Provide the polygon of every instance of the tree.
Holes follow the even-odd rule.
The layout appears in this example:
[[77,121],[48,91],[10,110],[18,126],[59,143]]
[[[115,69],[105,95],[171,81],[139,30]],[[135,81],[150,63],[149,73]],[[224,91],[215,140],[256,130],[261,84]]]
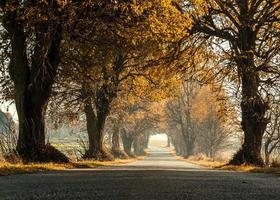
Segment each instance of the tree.
[[36,3],[32,1],[23,1],[25,2],[4,0],[0,5],[3,13],[1,22],[5,30],[10,41],[9,64],[8,68],[10,77],[13,82],[13,86],[14,98],[17,110],[19,122],[19,133],[17,145],[17,151],[24,161],[50,161],[54,160],[60,162],[69,162],[66,157],[54,148],[45,144],[45,125],[44,118],[53,83],[56,75],[60,57],[59,53],[62,36],[62,18],[65,4],[58,1],[40,1]]
[[191,78],[187,79],[180,79],[179,94],[174,93],[174,97],[168,99],[165,108],[167,127],[168,133],[172,139],[177,154],[181,156],[188,157],[199,153],[203,153],[213,159],[217,152],[226,148],[228,144],[228,140],[231,133],[229,126],[228,119],[229,116],[235,116],[229,109],[229,104],[227,96],[225,94],[221,83],[208,83],[208,85],[200,85],[198,79]]
[[174,128],[178,126],[180,130],[183,142],[179,142],[179,145],[184,145],[180,151],[184,157],[188,157],[194,154],[195,142],[197,134],[196,133],[196,124],[193,118],[192,114],[192,110],[193,102],[199,89],[199,85],[195,81],[189,80],[181,80],[180,93],[178,96],[169,100],[166,105],[166,110],[167,120],[169,125],[174,127]]
[[231,125],[229,121],[229,117],[235,117],[234,113],[230,112],[229,108],[229,103],[226,97],[221,90],[215,91],[212,85],[208,85],[200,89],[195,99],[194,98],[192,109],[193,107],[192,114],[194,119],[197,123],[197,129],[196,127],[197,135],[197,139],[196,144],[197,152],[203,153],[209,157],[209,158],[214,159],[217,154],[223,150],[226,150],[229,146],[229,139],[232,133],[231,129]]
[[214,47],[214,51],[220,54],[220,60],[222,65],[228,64],[224,71],[227,71],[228,78],[233,75],[241,82],[242,96],[241,106],[242,116],[242,120],[241,124],[244,134],[244,141],[241,149],[237,152],[229,163],[236,165],[244,164],[263,165],[263,161],[260,155],[263,135],[269,120],[265,117],[268,110],[268,104],[266,94],[262,89],[265,85],[273,85],[273,80],[278,79],[279,71],[277,67],[279,63],[277,58],[279,54],[279,28],[279,12],[280,8],[278,0],[266,1],[258,0],[254,1],[248,0],[241,1],[237,0],[224,1],[218,0],[207,0],[205,1],[192,1],[188,4],[186,9],[194,10],[193,17],[193,26],[191,32],[195,34],[202,34],[211,39],[209,47]]

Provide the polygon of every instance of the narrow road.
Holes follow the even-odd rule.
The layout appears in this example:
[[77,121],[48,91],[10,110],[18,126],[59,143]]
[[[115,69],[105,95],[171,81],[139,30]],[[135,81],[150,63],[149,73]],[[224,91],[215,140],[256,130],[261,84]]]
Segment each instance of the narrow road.
[[275,175],[218,171],[201,168],[195,165],[180,161],[171,156],[168,149],[162,148],[152,148],[149,153],[149,156],[144,160],[116,167],[110,167],[94,169],[72,170],[65,171],[29,174],[0,177],[0,199],[11,200],[70,200],[121,200],[178,200],[248,200],[280,200],[280,176]]

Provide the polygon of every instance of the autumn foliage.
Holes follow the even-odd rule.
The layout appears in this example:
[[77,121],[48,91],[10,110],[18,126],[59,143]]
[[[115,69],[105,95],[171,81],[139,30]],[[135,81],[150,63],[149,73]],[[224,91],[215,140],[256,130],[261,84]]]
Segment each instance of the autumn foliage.
[[[265,137],[266,156],[275,143],[270,141],[277,137],[278,113],[270,111],[270,106],[278,108],[279,101],[275,96],[279,93],[279,89],[280,13],[280,5],[278,0],[264,1],[258,0],[230,1],[208,0],[191,0],[187,1],[171,0],[92,1],[56,0],[24,1],[2,0],[0,4],[0,33],[1,97],[4,102],[8,101],[15,105],[18,116],[18,138],[15,151],[25,162],[44,161],[69,162],[68,158],[55,148],[46,142],[46,118],[56,120],[58,115],[61,122],[65,119],[82,122],[87,136],[87,144],[82,155],[83,159],[112,160],[117,157],[144,155],[151,134],[163,132],[169,136],[178,154],[188,157],[198,152],[206,154],[212,158],[219,152],[228,147],[229,139],[232,134],[242,130],[243,134],[241,148],[229,162],[234,165],[250,164],[263,166],[264,162],[261,156],[262,139]],[[111,133],[111,142],[104,142]],[[269,125],[272,119],[276,125]],[[239,126],[235,122],[240,121]]]

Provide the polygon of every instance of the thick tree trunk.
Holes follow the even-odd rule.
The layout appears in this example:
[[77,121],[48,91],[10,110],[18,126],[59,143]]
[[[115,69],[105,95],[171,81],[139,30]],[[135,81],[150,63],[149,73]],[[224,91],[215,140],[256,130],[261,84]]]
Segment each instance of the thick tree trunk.
[[112,142],[112,153],[115,158],[127,159],[129,157],[122,149],[121,151],[120,144],[120,134],[119,129],[118,127],[114,127],[113,129]]
[[10,36],[12,53],[9,68],[9,72],[15,86],[14,91],[15,100],[19,123],[19,134],[17,146],[17,152],[25,162],[47,162],[51,161],[60,162],[68,162],[68,158],[53,147],[45,144],[45,124],[44,119],[47,106],[51,93],[52,86],[56,75],[59,62],[59,54],[61,39],[61,25],[57,22],[49,23],[43,23],[36,27],[37,31],[35,35],[35,42],[33,52],[32,61],[30,65],[27,54],[27,47],[25,33],[25,28],[22,24],[18,23],[16,13],[10,12],[12,13],[6,15],[3,23]]
[[133,136],[125,133],[121,135],[123,136],[122,137],[123,147],[126,154],[131,157],[135,157],[135,156],[132,152],[132,144],[134,139]]
[[188,144],[187,142],[186,149],[186,155],[184,156],[188,157],[193,155],[194,151],[194,141],[191,140]]
[[[191,96],[191,92],[189,91],[185,93],[185,98],[187,98],[187,99],[186,103],[182,96],[182,100],[180,102],[181,107],[182,107],[180,119],[181,131],[182,137],[184,141],[185,145],[184,151],[185,151],[183,156],[187,158],[193,154],[195,140],[196,138],[195,137],[193,123],[191,116],[190,109],[191,111],[191,102],[190,100]],[[186,89],[190,91],[189,86],[186,86]]]
[[251,25],[252,22],[247,18],[248,14],[247,6],[242,6],[240,12],[240,16],[242,16],[241,22],[244,25],[238,31],[239,40],[234,44],[234,48],[240,50],[236,52],[236,59],[238,70],[238,75],[241,79],[242,87],[242,98],[241,105],[242,119],[241,124],[244,134],[244,141],[242,146],[240,150],[235,154],[233,158],[229,163],[235,165],[248,164],[262,166],[264,165],[261,155],[262,138],[267,125],[269,121],[265,116],[266,112],[268,109],[268,103],[263,100],[259,90],[260,84],[260,76],[258,70],[255,65],[255,59],[254,55],[256,42],[256,34]]
[[137,156],[141,156],[145,155],[145,151],[144,150],[145,146],[144,141],[145,143],[144,139],[146,139],[142,136],[136,136],[135,135],[133,144],[134,150],[134,154]]
[[88,136],[88,141],[89,145],[83,157],[86,159],[101,160],[113,160],[113,156],[105,149],[103,142],[104,134],[103,136],[103,131],[105,123],[105,116],[101,116],[97,117],[93,109],[92,105],[90,101],[86,102],[84,110],[86,115],[86,120]]
[[176,155],[181,156],[185,156],[186,152],[186,149],[185,151],[186,146],[184,141],[181,135],[179,136],[180,135],[176,136],[173,138],[173,142],[172,142],[175,148],[176,154]]
[[24,93],[22,96],[16,93],[16,106],[18,114],[19,126],[19,134],[17,146],[17,150],[20,156],[26,161],[43,161],[43,156],[42,151],[45,147],[45,127],[44,118],[47,101],[46,99],[39,99],[41,100],[40,104],[33,102],[31,102],[32,98],[28,94]]
[[254,66],[254,60],[253,55],[249,55],[243,56],[248,59],[242,59],[240,64],[241,68],[242,85],[242,103],[241,101],[242,120],[241,125],[244,132],[244,141],[242,146],[240,150],[235,154],[233,158],[229,163],[235,165],[247,164],[260,166],[264,165],[261,155],[262,138],[267,125],[268,121],[265,117],[266,112],[268,108],[267,103],[264,102],[258,91],[259,83],[259,75]]
[[[120,54],[114,64],[113,72],[109,72],[105,64],[102,69],[104,84],[99,88],[95,92],[94,96],[92,96],[91,87],[86,84],[83,85],[82,92],[86,100],[85,104],[85,111],[87,119],[87,124],[89,140],[89,148],[84,157],[85,158],[100,160],[113,160],[113,156],[107,151],[105,149],[103,145],[104,132],[104,128],[107,116],[109,115],[110,109],[111,104],[114,98],[116,98],[119,81],[119,77],[120,73],[123,68],[124,62],[123,58]],[[93,110],[92,104],[94,103],[96,109],[96,113]],[[91,100],[94,99],[94,101]]]
[[183,128],[184,125],[182,123],[182,136],[184,141],[185,147],[184,157],[186,157],[186,158],[192,155],[193,155],[194,148],[195,138],[192,134],[194,134],[190,131],[192,130],[187,130],[187,128]]
[[148,147],[150,136],[150,134],[149,133],[145,133],[144,136],[144,149],[147,149]]

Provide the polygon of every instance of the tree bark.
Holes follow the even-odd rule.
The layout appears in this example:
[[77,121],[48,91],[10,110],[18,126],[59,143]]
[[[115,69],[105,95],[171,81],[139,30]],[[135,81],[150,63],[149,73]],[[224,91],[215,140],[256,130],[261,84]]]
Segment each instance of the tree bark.
[[85,107],[84,109],[86,117],[86,121],[88,137],[88,141],[89,145],[83,157],[87,159],[102,160],[113,160],[113,158],[111,154],[107,151],[106,150],[104,146],[103,141],[104,136],[103,133],[105,122],[106,117],[104,116],[97,116],[93,109],[91,101],[90,100],[85,103]]
[[142,136],[134,136],[133,146],[134,148],[134,154],[137,156],[141,156],[145,155],[145,151],[144,150],[145,146],[144,141],[145,143],[144,139],[146,139]]
[[190,100],[193,94],[193,88],[188,84],[186,85],[184,85],[184,91],[185,95],[181,97],[179,104],[181,105],[180,122],[181,129],[182,135],[185,145],[185,150],[184,157],[186,157],[186,158],[192,155],[194,150],[194,144],[196,139],[194,131],[194,126],[191,115],[190,111],[192,106],[191,104],[191,100]]
[[133,136],[126,133],[123,133],[122,136],[123,145],[125,153],[129,156],[131,157],[135,157],[135,156],[132,152],[132,144],[134,139]]
[[150,134],[149,133],[145,133],[144,136],[144,149],[147,149],[148,147],[150,136]]
[[244,139],[243,144],[240,150],[235,154],[233,158],[229,163],[235,165],[248,164],[260,166],[264,165],[261,155],[262,138],[267,125],[268,121],[265,117],[266,112],[268,108],[268,104],[264,102],[262,98],[258,92],[259,82],[259,75],[255,68],[254,63],[254,59],[253,54],[247,53],[239,63],[240,68],[241,66],[242,88],[242,103],[241,101],[242,120],[241,125],[244,132]]
[[112,149],[113,153],[115,150],[115,152],[120,151],[120,138],[119,129],[116,127],[113,128],[112,141]]
[[112,143],[112,153],[115,158],[127,159],[129,157],[122,149],[121,151],[120,144],[120,134],[119,129],[115,124],[113,128]]

